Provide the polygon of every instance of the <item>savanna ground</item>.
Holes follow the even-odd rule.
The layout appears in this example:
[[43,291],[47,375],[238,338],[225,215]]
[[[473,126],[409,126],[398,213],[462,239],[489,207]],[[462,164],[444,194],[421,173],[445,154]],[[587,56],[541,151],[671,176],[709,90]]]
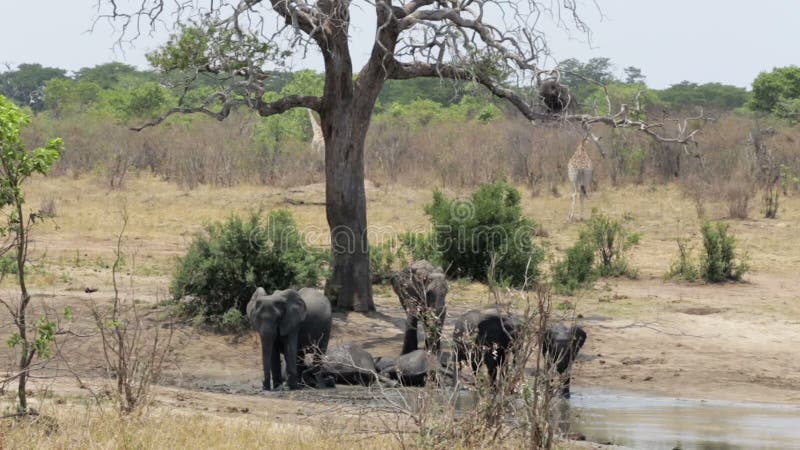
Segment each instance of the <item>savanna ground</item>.
[[[124,208],[130,218],[125,235],[125,262],[119,286],[126,297],[134,296],[152,323],[166,319],[159,302],[168,298],[169,276],[176,260],[203,224],[254,208],[287,208],[318,245],[327,243],[323,185],[285,189],[250,186],[227,188],[201,186],[189,192],[148,176],[130,177],[124,190],[110,191],[94,178],[39,178],[28,183],[28,205],[32,208],[52,199],[57,216],[35,228],[32,245],[34,316],[46,308],[52,314],[70,305],[74,318],[62,322],[58,354],[32,382],[36,407],[56,418],[60,431],[51,435],[21,427],[0,429],[1,447],[126,448],[183,447],[260,448],[332,448],[366,444],[356,432],[379,431],[383,422],[365,417],[363,407],[338,391],[259,394],[261,374],[259,344],[255,335],[225,336],[196,330],[189,322],[176,324],[175,347],[150,416],[140,422],[115,419],[113,415],[86,414],[96,400],[72,377],[77,372],[88,387],[108,384],[100,343],[87,307],[92,301],[101,304],[112,299],[111,268]],[[603,279],[572,297],[557,297],[557,310],[573,306],[590,337],[574,370],[574,392],[585,386],[605,386],[681,397],[800,404],[800,284],[800,197],[783,198],[778,220],[766,220],[754,209],[752,219],[729,221],[740,250],[749,254],[750,269],[743,283],[712,285],[664,280],[664,275],[677,256],[676,236],[691,234],[696,252],[700,248],[698,219],[693,205],[676,187],[640,185],[616,189],[605,186],[591,196],[588,205],[623,220],[643,237],[630,253],[631,264],[638,269],[638,279]],[[404,314],[389,286],[375,286],[376,313],[335,315],[332,342],[359,341],[375,356],[400,354]],[[422,207],[431,200],[430,189],[370,185],[367,190],[369,222],[379,237],[408,230],[422,230],[429,224]],[[569,196],[531,196],[523,191],[523,211],[544,229],[536,241],[546,247],[551,262],[576,240],[581,225],[568,223]],[[450,316],[494,301],[486,285],[453,281],[447,301]],[[368,440],[375,447],[399,446],[391,434]],[[1,347],[0,359],[10,371],[16,358],[6,346]],[[709,204],[706,213],[714,220],[727,215],[723,205]],[[11,335],[10,320],[4,310],[0,315],[1,335]],[[8,385],[2,403],[9,405],[16,390]],[[5,295],[13,295],[14,285],[6,280]]]

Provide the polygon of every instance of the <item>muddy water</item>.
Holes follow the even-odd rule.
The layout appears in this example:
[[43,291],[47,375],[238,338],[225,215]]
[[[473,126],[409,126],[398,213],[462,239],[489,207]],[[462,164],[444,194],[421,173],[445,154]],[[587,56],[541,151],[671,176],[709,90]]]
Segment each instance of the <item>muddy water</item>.
[[690,400],[642,395],[638,393],[615,391],[598,388],[574,389],[572,399],[559,405],[563,430],[582,433],[589,441],[618,444],[640,449],[671,449],[675,448],[707,450],[728,449],[800,449],[800,406],[778,405],[759,403]]

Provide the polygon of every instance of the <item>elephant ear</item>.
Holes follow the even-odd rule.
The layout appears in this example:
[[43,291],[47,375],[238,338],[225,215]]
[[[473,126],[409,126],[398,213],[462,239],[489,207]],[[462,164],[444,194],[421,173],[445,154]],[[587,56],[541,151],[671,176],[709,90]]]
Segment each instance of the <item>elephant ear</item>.
[[284,313],[279,323],[280,333],[282,336],[286,336],[297,330],[301,322],[305,319],[307,311],[306,304],[297,291],[291,289],[286,291],[285,292],[285,300],[286,304]]
[[257,300],[266,296],[266,292],[262,287],[258,287],[254,293],[246,306],[246,311],[248,317],[253,323],[255,319],[254,315],[256,312],[256,308],[258,304]]
[[572,331],[573,341],[573,352],[576,354],[582,347],[587,339],[587,335],[584,330],[580,327],[574,326],[571,331]]

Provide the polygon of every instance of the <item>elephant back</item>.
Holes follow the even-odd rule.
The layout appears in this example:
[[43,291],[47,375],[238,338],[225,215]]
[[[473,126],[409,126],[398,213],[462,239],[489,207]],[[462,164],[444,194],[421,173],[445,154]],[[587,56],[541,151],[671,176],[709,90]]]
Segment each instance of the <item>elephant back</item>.
[[317,289],[309,288],[303,288],[298,291],[300,296],[306,304],[306,317],[301,324],[298,336],[298,347],[307,349],[318,350],[322,353],[326,352],[332,324],[332,311],[329,299]]

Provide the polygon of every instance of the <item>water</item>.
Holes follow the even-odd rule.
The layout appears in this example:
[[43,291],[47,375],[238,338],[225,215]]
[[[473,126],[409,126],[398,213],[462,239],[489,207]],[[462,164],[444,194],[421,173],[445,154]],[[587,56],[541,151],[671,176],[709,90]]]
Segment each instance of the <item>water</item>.
[[684,450],[751,449],[800,449],[800,406],[780,405],[761,403],[689,400],[645,395],[599,388],[581,388],[573,390],[573,397],[560,405],[562,431],[578,432],[586,436],[587,440],[597,442],[607,442],[642,449],[671,449],[678,447]]

